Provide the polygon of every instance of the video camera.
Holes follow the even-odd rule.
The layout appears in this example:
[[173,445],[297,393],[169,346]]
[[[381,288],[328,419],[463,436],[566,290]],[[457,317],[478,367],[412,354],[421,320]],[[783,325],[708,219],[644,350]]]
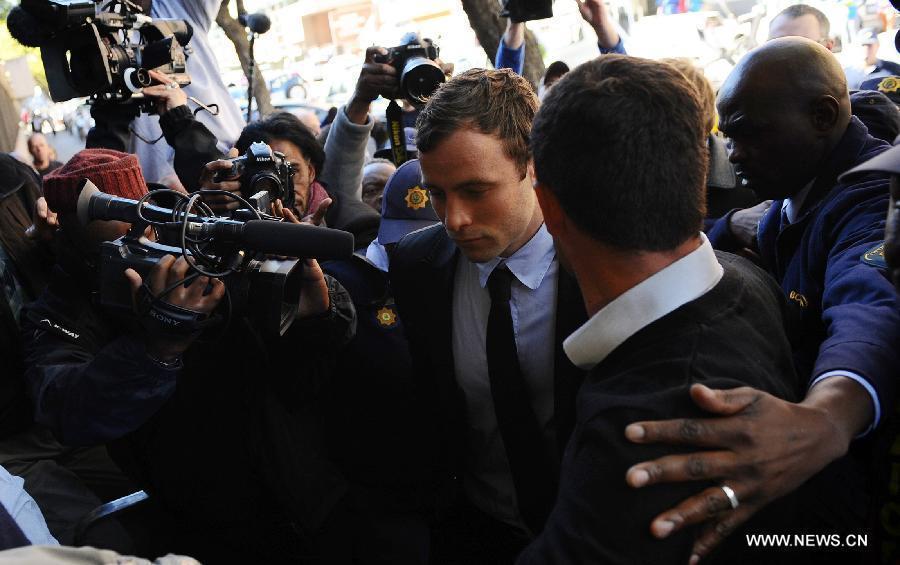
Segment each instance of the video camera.
[[137,103],[141,110],[148,113],[155,112],[155,105],[143,96],[139,89],[152,84],[148,71],[154,69],[168,76],[171,81],[183,86],[190,84],[190,78],[186,71],[187,46],[194,32],[187,21],[175,19],[152,19],[132,0],[111,0],[101,8],[97,2],[89,0],[22,0],[21,4],[10,12],[7,22],[11,35],[25,46],[40,47],[51,96],[55,103],[87,95],[103,101]]
[[230,170],[217,173],[214,178],[214,183],[240,177],[240,193],[245,199],[252,200],[255,208],[266,212],[273,201],[279,198],[285,207],[293,207],[295,198],[293,188],[293,176],[297,169],[281,152],[273,151],[270,146],[262,142],[252,142],[245,155],[231,159],[232,166]]
[[[296,317],[300,295],[302,267],[297,259],[271,258],[275,256],[298,258],[338,259],[351,257],[355,243],[352,234],[334,229],[262,219],[245,221],[216,217],[199,199],[208,192],[231,194],[224,191],[199,191],[190,196],[175,191],[161,190],[148,193],[139,201],[102,193],[90,180],[85,180],[77,205],[78,220],[83,226],[94,220],[114,220],[132,224],[130,231],[119,239],[100,244],[98,304],[111,312],[126,317],[136,315],[132,292],[122,273],[130,267],[146,279],[151,269],[166,255],[183,256],[191,266],[190,280],[200,275],[223,279],[226,290],[228,316],[245,316],[267,339],[283,335]],[[149,204],[155,194],[175,194],[179,202],[171,209]],[[154,226],[159,241],[151,241],[145,236],[146,226]]]
[[446,81],[446,77],[442,69],[435,61],[439,56],[439,47],[430,39],[420,39],[412,35],[404,44],[388,49],[387,55],[377,55],[374,61],[393,66],[399,73],[400,96],[414,105],[424,105],[440,84]]

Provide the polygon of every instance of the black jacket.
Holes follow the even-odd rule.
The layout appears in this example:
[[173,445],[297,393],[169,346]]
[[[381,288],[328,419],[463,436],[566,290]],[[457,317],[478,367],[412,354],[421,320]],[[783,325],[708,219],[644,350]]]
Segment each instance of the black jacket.
[[[142,331],[134,321],[111,316],[95,305],[96,284],[94,270],[85,256],[65,246],[49,286],[36,301],[26,306],[22,322],[26,359],[26,382],[36,409],[35,420],[50,428],[62,443],[72,445],[93,445],[122,437],[143,425],[174,393],[179,375],[196,373],[229,374],[236,378],[247,378],[249,373],[260,371],[274,386],[283,387],[295,398],[313,399],[320,386],[324,371],[316,371],[302,379],[279,379],[285,374],[282,351],[290,351],[298,342],[306,345],[311,364],[319,359],[331,364],[327,356],[316,356],[322,348],[331,351],[350,338],[355,330],[355,314],[349,297],[341,286],[330,278],[331,318],[326,331],[307,331],[308,322],[296,322],[277,343],[267,344],[257,332],[238,319],[231,320],[227,332],[211,342],[197,341],[184,356],[184,366],[165,367],[146,356]],[[237,342],[243,349],[223,354],[222,343]]]
[[[447,235],[441,224],[412,233],[402,239],[392,255],[390,273],[391,283],[409,343],[418,394],[433,417],[428,426],[436,441],[431,442],[435,449],[431,461],[439,496],[448,493],[455,496],[465,459],[465,409],[464,398],[455,378],[452,351],[452,301],[454,276],[459,250]],[[582,299],[575,279],[560,269],[559,273],[555,341],[555,363],[554,418],[557,428],[557,444],[561,452],[571,432],[575,416],[574,398],[584,374],[571,363],[562,349],[562,341],[587,320]]]
[[[717,254],[726,272],[720,282],[709,292],[636,332],[592,369],[577,396],[577,422],[565,454],[557,501],[543,532],[518,558],[518,565],[687,563],[698,528],[688,528],[661,541],[651,536],[649,526],[655,516],[717,482],[679,482],[634,489],[623,483],[627,468],[639,462],[652,460],[670,454],[692,452],[694,448],[657,444],[637,445],[624,437],[624,429],[630,422],[704,416],[689,397],[689,387],[696,382],[719,389],[749,386],[791,401],[799,400],[801,384],[793,369],[790,344],[782,329],[788,304],[773,280],[745,260],[726,254]],[[794,513],[794,501],[788,498],[769,506],[745,526],[750,533],[797,533],[803,530]],[[766,556],[760,549],[748,548],[742,532],[735,532],[713,558],[704,561],[728,563],[772,563],[780,556],[793,562],[801,558],[795,551]]]
[[[0,246],[9,260],[6,276],[13,277],[20,286],[26,301],[34,299],[45,287],[54,261],[51,247],[44,243],[34,241],[26,237],[25,231],[31,223],[37,198],[41,195],[39,177],[30,167],[18,161],[9,155],[0,153]],[[3,369],[0,373],[0,438],[14,434],[28,427],[32,420],[31,410],[25,395],[23,376],[24,370],[23,357],[17,314],[11,307],[0,287],[0,356],[3,360]],[[0,280],[0,284],[14,284],[12,280]]]
[[329,277],[330,312],[326,317],[294,323],[280,339],[265,342],[246,317],[234,317],[226,330],[209,329],[184,355],[182,366],[166,367],[149,358],[133,321],[113,318],[93,304],[91,270],[76,253],[68,253],[74,260],[58,265],[52,281],[39,300],[27,307],[23,325],[27,368],[26,379],[39,423],[48,426],[62,443],[90,445],[112,441],[111,452],[122,468],[173,512],[219,523],[256,519],[260,508],[276,504],[311,532],[316,530],[346,490],[341,476],[321,454],[315,421],[315,407],[334,362],[334,351],[351,337],[355,327],[355,314],[347,292]]

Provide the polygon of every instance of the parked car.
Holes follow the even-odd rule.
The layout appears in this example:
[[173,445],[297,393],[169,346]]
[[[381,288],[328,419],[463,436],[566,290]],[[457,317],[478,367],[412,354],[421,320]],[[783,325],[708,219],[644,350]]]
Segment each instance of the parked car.
[[269,80],[269,86],[270,92],[274,95],[280,95],[290,99],[306,99],[309,94],[306,87],[306,81],[297,73],[285,74]]

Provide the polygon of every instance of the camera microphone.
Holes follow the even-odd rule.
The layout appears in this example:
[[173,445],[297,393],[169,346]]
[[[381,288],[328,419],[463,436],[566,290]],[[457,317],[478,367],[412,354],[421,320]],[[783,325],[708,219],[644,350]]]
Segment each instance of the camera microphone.
[[53,29],[45,25],[37,18],[19,6],[16,6],[9,12],[6,23],[11,36],[22,45],[28,47],[40,47],[50,41],[54,33]]
[[[81,225],[86,226],[91,220],[119,221],[129,223],[135,223],[141,220],[138,214],[139,210],[137,201],[108,194],[100,191],[90,180],[86,178],[78,198],[76,209],[78,220]],[[173,210],[146,203],[139,208],[141,213],[145,219],[155,222],[171,222]],[[188,219],[192,222],[204,221],[202,217],[189,214]]]
[[271,26],[271,21],[268,16],[261,12],[250,14],[240,14],[238,17],[238,21],[244,26],[248,28],[252,33],[263,34],[270,30]]
[[[266,254],[327,259],[341,259],[351,257],[354,249],[354,238],[352,234],[339,230],[302,224],[297,224],[267,220],[252,220],[245,222],[222,218],[202,217],[189,213],[186,234],[196,238],[208,238],[219,243],[233,243]],[[79,222],[83,227],[93,220],[119,221],[133,224],[142,220],[138,215],[139,210],[144,219],[157,223],[158,227],[174,233],[182,232],[184,214],[176,214],[177,221],[173,221],[173,210],[145,203],[139,207],[137,201],[104,193],[97,188],[91,181],[86,179],[79,195],[76,209]]]
[[352,234],[344,231],[305,224],[298,224],[265,220],[252,220],[245,222],[228,220],[189,224],[187,233],[193,237],[209,237],[218,242],[235,243],[269,254],[293,257],[311,257],[324,260],[349,258],[353,253],[354,239]]

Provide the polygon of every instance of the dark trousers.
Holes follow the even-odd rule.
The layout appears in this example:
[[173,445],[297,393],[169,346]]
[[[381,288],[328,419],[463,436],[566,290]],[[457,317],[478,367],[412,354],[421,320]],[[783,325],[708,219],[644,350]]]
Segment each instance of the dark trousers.
[[462,501],[438,521],[432,529],[432,545],[431,565],[471,565],[475,564],[510,565],[514,563],[517,556],[530,541],[526,536],[515,529],[485,514],[467,501]]
[[306,410],[287,410],[292,399],[279,397],[267,388],[263,376],[240,378],[182,374],[175,394],[152,419],[135,432],[111,445],[112,456],[176,522],[177,537],[171,551],[192,556],[205,563],[281,562],[307,562],[315,559],[315,537],[333,508],[347,491],[342,478],[318,452],[315,420]]
[[[9,473],[22,477],[25,481],[24,487],[40,507],[51,533],[62,545],[73,545],[76,525],[80,519],[100,505],[139,489],[128,479],[110,458],[105,447],[77,448],[65,447],[55,440],[50,431],[35,424],[30,429],[0,441],[0,463]],[[89,531],[85,544],[110,549],[125,554],[134,553],[131,538],[116,520],[108,520]]]

